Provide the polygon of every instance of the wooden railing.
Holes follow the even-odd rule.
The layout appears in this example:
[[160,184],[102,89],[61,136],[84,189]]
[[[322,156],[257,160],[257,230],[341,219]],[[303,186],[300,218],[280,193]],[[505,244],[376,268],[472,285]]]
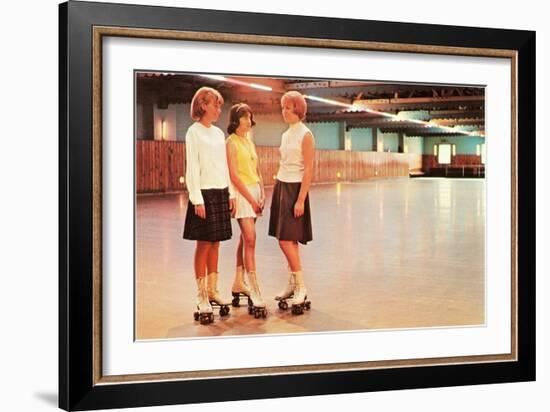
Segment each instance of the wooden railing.
[[485,172],[485,167],[481,162],[481,156],[475,155],[458,154],[451,157],[451,164],[438,164],[436,155],[422,155],[422,169],[426,176],[468,176],[483,177]]
[[181,142],[169,141],[137,140],[136,149],[136,187],[137,193],[170,192],[183,190],[185,187],[184,182],[179,179],[185,175],[185,144]]
[[[420,168],[422,164],[422,155],[381,152],[354,152],[338,150],[315,150],[313,183],[345,181],[358,181],[378,177],[407,177],[410,169]],[[185,185],[183,179],[185,175],[185,146],[184,142],[166,141],[154,141],[138,140],[136,146],[136,184],[138,193],[171,192],[185,190]],[[272,185],[279,166],[279,147],[258,146],[257,149],[262,177],[266,186]]]
[[[475,155],[458,154],[451,157],[451,166],[474,165],[481,165],[481,156]],[[437,161],[437,156],[430,154],[422,155],[422,166],[425,172],[430,170],[428,169],[439,166],[439,164]]]

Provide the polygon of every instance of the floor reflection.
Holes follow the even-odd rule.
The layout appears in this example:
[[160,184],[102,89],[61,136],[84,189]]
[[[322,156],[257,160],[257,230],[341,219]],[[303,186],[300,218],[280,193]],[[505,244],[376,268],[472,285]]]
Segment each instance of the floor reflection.
[[[286,265],[275,240],[267,236],[271,190],[267,190],[267,210],[257,224],[257,263],[261,288],[270,310],[267,320],[256,320],[248,315],[246,308],[232,308],[230,316],[222,320],[217,315],[214,324],[206,327],[196,324],[193,320],[196,290],[193,275],[194,242],[182,240],[187,198],[182,194],[139,196],[137,201],[136,250],[137,338],[145,339],[204,336],[421,327],[456,325],[474,325],[484,323],[485,303],[484,269],[485,243],[485,182],[481,179],[397,179],[352,183],[343,183],[315,185],[310,192],[314,241],[301,249],[305,275],[313,310],[298,318],[279,310],[272,298],[286,282]],[[234,238],[221,244],[219,262],[221,290],[228,298],[234,272],[234,255],[237,242],[238,226],[233,222]]]

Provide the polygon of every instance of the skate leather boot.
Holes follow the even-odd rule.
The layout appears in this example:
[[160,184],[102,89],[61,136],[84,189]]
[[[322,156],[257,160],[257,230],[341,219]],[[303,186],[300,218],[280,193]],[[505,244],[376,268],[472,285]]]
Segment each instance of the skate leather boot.
[[217,272],[213,272],[208,275],[207,286],[208,284],[208,300],[212,306],[220,308],[219,312],[220,316],[226,316],[229,312],[229,306],[227,306],[231,303],[229,300],[223,299],[219,293],[217,286],[219,274]]
[[240,306],[240,297],[247,297],[249,305],[251,304],[250,299],[250,289],[246,282],[244,278],[244,273],[243,266],[237,266],[236,271],[235,278],[232,287],[232,298],[233,296],[232,304],[235,308]]
[[250,289],[250,298],[252,301],[252,306],[249,306],[249,314],[254,314],[254,317],[257,318],[263,317],[264,319],[267,315],[267,312],[265,303],[262,298],[261,295],[257,279],[256,272],[252,271],[246,273],[249,281]]
[[208,299],[207,285],[207,281],[206,276],[196,277],[197,289],[198,287],[197,302],[197,310],[194,314],[195,321],[201,320],[200,321],[201,324],[207,324],[213,322],[213,316],[212,307]]
[[288,282],[285,289],[280,292],[275,296],[275,300],[279,301],[278,305],[280,309],[284,310],[288,309],[288,304],[286,300],[292,297],[294,294],[296,286],[296,280],[294,272],[289,271]]
[[303,314],[305,308],[309,311],[311,302],[307,301],[307,289],[306,289],[303,277],[303,272],[298,270],[295,274],[296,285],[293,298],[291,302],[293,314]]

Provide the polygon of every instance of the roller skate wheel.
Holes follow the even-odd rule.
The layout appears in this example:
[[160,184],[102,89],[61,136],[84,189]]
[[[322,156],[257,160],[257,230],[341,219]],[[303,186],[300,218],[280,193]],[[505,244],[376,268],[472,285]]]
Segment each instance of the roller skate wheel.
[[265,318],[267,317],[267,310],[265,309],[263,309],[262,313],[262,317]]
[[235,307],[240,307],[240,301],[239,297],[234,297],[236,298],[233,298],[232,302],[232,306]]
[[292,313],[296,315],[304,314],[303,313],[303,307],[297,305],[292,307]]
[[196,312],[192,315],[194,316],[194,320],[197,321],[199,320],[199,314],[200,313]]

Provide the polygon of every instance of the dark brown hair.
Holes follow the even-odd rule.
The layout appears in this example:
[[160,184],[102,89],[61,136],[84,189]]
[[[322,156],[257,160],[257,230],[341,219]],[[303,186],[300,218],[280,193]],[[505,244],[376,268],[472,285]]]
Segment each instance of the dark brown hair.
[[227,133],[231,134],[235,133],[240,124],[240,118],[247,114],[250,114],[251,124],[252,128],[256,124],[253,117],[253,113],[251,109],[247,104],[243,103],[237,103],[231,107],[229,117],[229,124],[227,128]]

